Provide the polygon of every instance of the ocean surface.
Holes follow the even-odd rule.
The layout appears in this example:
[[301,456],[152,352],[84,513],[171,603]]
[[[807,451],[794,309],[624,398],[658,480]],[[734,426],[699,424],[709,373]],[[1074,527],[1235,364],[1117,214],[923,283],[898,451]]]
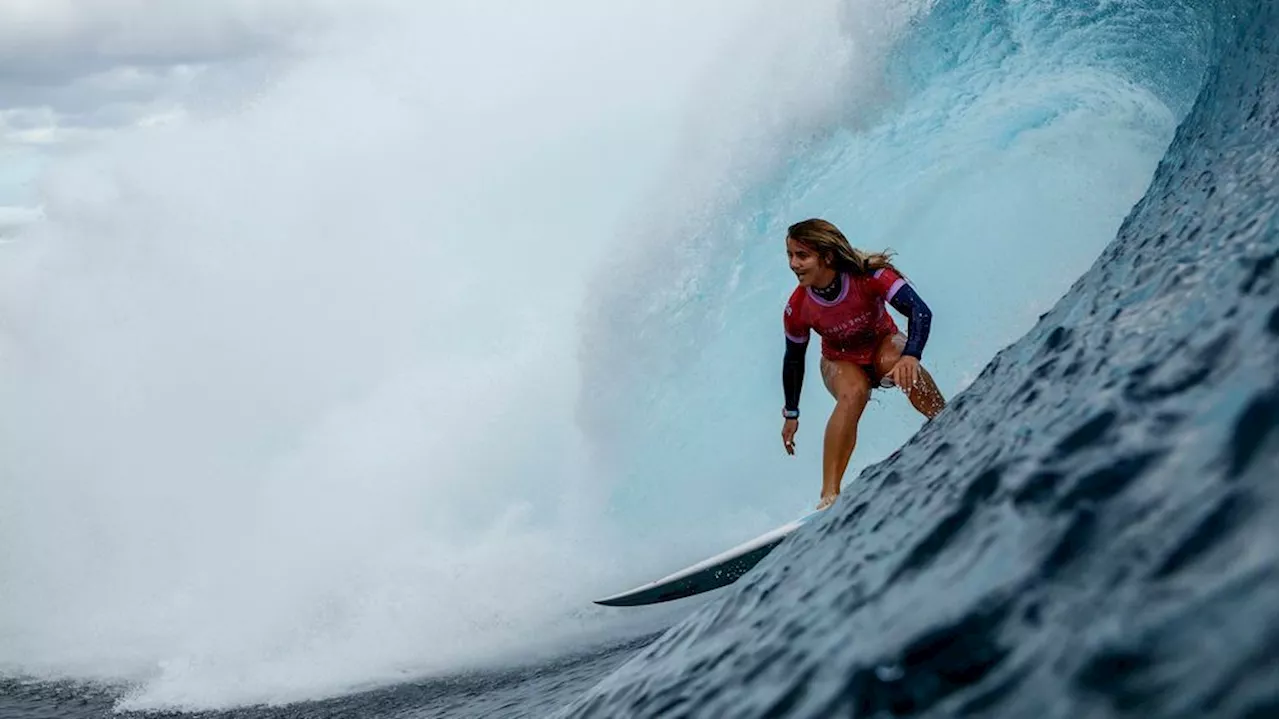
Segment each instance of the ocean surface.
[[[0,492],[0,717],[771,717],[1275,717],[1278,712],[1278,367],[1277,3],[940,0],[935,3],[839,3],[805,21],[817,63],[788,65],[788,25],[758,23],[714,67],[749,65],[759,80],[824,83],[808,94],[779,88],[777,102],[804,109],[761,126],[706,121],[723,147],[690,130],[678,182],[618,200],[626,250],[602,254],[580,289],[541,303],[536,277],[564,276],[594,240],[579,233],[552,258],[512,245],[507,287],[531,299],[477,334],[416,300],[448,304],[468,283],[442,271],[440,296],[421,296],[411,262],[451,260],[405,241],[325,245],[336,196],[307,170],[309,161],[359,174],[371,147],[382,168],[396,159],[371,132],[347,152],[308,154],[272,117],[203,131],[210,145],[280,132],[269,184],[249,161],[187,155],[187,141],[132,138],[49,186],[48,222],[11,247],[51,247],[5,265]],[[892,392],[876,393],[840,501],[727,589],[649,610],[604,610],[589,601],[677,569],[802,514],[818,498],[819,434],[829,402],[809,372],[796,459],[788,462],[777,442],[782,303],[790,289],[780,240],[787,224],[811,215],[832,218],[861,246],[888,247],[936,314],[926,357],[950,404],[926,425]],[[598,186],[608,172],[588,164],[558,185],[530,180],[515,219],[562,234],[555,193]],[[252,244],[169,243],[175,226],[202,240],[256,232],[249,223],[313,230],[302,267],[280,260],[295,248],[262,230]],[[694,83],[694,91],[771,118],[771,95]],[[184,225],[212,193],[232,198],[213,229]],[[365,214],[341,229],[400,238],[386,215]],[[547,156],[596,153],[541,125]],[[647,136],[641,122],[609,140],[622,147]],[[413,193],[364,197],[386,213]],[[226,172],[180,174],[194,156]],[[494,161],[521,144],[500,135]],[[127,190],[102,190],[102,170]],[[174,333],[196,351],[165,346]],[[384,136],[410,130],[385,120]],[[690,196],[695,180],[717,191]]]

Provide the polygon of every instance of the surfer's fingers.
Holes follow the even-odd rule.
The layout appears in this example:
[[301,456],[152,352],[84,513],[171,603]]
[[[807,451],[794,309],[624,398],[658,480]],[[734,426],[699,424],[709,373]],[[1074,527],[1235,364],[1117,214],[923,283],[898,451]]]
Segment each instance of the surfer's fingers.
[[894,383],[905,391],[910,384],[910,376],[906,364],[899,362],[893,368],[890,373]]
[[919,367],[917,363],[900,361],[896,364],[891,373],[896,384],[905,392],[916,385],[920,378]]

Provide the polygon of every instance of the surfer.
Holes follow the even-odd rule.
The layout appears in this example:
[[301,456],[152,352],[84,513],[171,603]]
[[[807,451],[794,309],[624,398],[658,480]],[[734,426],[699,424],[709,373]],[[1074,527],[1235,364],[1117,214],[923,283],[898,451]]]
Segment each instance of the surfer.
[[[809,219],[790,226],[786,240],[789,263],[799,282],[786,305],[783,317],[786,347],[783,363],[784,404],[782,437],[786,453],[795,455],[794,438],[798,428],[799,401],[811,328],[822,337],[820,370],[824,384],[836,401],[824,435],[822,493],[817,509],[831,507],[840,492],[843,476],[856,443],[857,427],[873,387],[899,386],[917,410],[931,420],[945,407],[945,401],[930,374],[919,364],[933,318],[929,308],[891,263],[888,253],[866,253],[854,248],[836,226],[822,219]],[[887,303],[908,318],[908,334],[904,337],[885,308]]]

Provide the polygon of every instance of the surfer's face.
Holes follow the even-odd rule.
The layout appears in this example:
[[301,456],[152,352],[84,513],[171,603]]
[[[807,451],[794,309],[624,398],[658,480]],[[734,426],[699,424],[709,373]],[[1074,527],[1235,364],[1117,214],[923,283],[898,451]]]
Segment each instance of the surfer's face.
[[821,277],[827,280],[827,266],[822,257],[811,248],[788,237],[786,243],[790,268],[795,274],[800,285],[805,286],[813,286],[815,280]]

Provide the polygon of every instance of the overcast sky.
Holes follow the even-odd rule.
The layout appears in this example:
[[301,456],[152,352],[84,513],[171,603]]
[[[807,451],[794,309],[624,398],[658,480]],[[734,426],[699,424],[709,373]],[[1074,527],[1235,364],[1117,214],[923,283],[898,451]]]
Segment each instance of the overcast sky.
[[327,0],[0,0],[0,209],[0,228],[30,215],[13,207],[31,203],[29,183],[49,156],[123,127],[162,122],[211,104],[237,101],[269,77],[273,68],[304,48],[307,41],[337,22],[345,4]]

